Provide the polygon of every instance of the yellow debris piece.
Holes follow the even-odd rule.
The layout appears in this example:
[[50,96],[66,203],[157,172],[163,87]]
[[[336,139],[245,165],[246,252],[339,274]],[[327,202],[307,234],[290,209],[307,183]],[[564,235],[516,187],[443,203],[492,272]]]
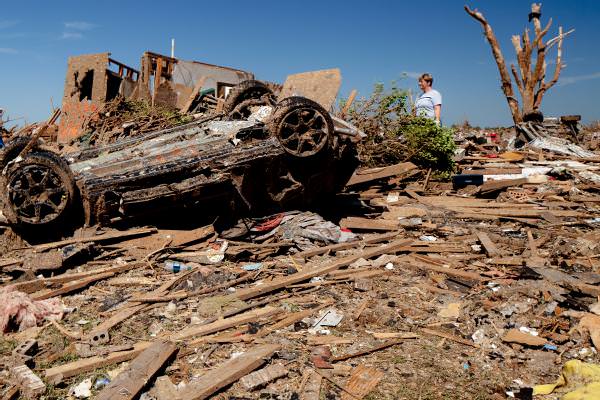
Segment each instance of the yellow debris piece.
[[600,400],[600,365],[584,363],[579,360],[571,360],[564,364],[561,375],[555,383],[551,384],[537,385],[534,387],[533,394],[538,395],[551,394],[556,388],[563,388],[568,391],[562,398],[562,400]]

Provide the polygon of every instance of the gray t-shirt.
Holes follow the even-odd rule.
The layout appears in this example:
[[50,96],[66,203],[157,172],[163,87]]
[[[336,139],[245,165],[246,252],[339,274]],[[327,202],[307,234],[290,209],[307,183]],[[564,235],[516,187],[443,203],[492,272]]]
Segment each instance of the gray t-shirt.
[[416,114],[418,116],[425,117],[431,119],[435,119],[434,106],[442,104],[442,96],[437,90],[431,89],[431,90],[422,94],[417,100],[415,104]]

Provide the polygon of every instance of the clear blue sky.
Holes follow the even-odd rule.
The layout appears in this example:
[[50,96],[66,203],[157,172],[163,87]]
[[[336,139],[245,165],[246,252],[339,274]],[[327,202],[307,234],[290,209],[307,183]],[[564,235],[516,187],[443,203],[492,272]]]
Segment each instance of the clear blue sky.
[[[24,116],[29,121],[46,119],[50,112],[51,98],[56,106],[61,102],[67,59],[71,55],[111,51],[113,58],[138,68],[140,56],[146,50],[170,54],[170,38],[176,38],[176,57],[235,67],[253,72],[260,79],[283,82],[287,74],[339,66],[343,74],[342,97],[355,87],[361,96],[368,95],[375,83],[399,80],[405,71],[410,76],[423,72],[431,72],[435,79],[434,87],[442,93],[444,100],[442,117],[446,124],[468,120],[473,124],[484,126],[507,125],[511,122],[506,102],[499,88],[499,76],[480,25],[463,11],[464,4],[479,8],[491,23],[501,44],[507,61],[515,59],[509,36],[523,31],[531,1],[459,1],[455,0],[411,1],[312,1],[185,1],[157,2],[113,1],[93,2],[60,0],[55,2],[22,0],[3,2],[0,18],[0,105],[12,117]],[[542,108],[546,115],[581,114],[585,121],[600,120],[600,109],[597,98],[600,91],[600,2],[593,0],[543,0],[543,22],[551,15],[555,21],[548,37],[555,36],[559,25],[577,30],[564,43],[564,60],[568,65],[561,76],[563,83],[547,92]],[[400,86],[418,91],[415,79],[407,77]]]

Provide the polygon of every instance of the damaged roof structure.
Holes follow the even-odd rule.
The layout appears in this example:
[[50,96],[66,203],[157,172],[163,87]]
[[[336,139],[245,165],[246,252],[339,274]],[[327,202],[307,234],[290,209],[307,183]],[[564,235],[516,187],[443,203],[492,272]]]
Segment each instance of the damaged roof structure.
[[206,92],[222,98],[235,86],[243,81],[254,79],[254,74],[245,71],[194,61],[186,61],[146,51],[141,58],[139,71],[113,59],[110,53],[102,53],[69,57],[62,104],[62,115],[58,133],[59,142],[64,143],[81,135],[85,120],[91,116],[103,104],[115,98],[119,95],[126,99],[146,100],[154,104],[180,109],[184,107],[199,86]]

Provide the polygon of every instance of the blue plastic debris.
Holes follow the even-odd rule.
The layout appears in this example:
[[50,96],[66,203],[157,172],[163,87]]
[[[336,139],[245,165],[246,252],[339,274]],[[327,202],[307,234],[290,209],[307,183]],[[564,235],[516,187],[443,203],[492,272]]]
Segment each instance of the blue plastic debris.
[[253,264],[248,264],[241,267],[246,271],[254,271],[258,270],[262,267],[262,263],[251,263]]
[[550,344],[546,343],[548,344],[544,344],[543,349],[553,351],[557,351],[557,346],[555,345]]

